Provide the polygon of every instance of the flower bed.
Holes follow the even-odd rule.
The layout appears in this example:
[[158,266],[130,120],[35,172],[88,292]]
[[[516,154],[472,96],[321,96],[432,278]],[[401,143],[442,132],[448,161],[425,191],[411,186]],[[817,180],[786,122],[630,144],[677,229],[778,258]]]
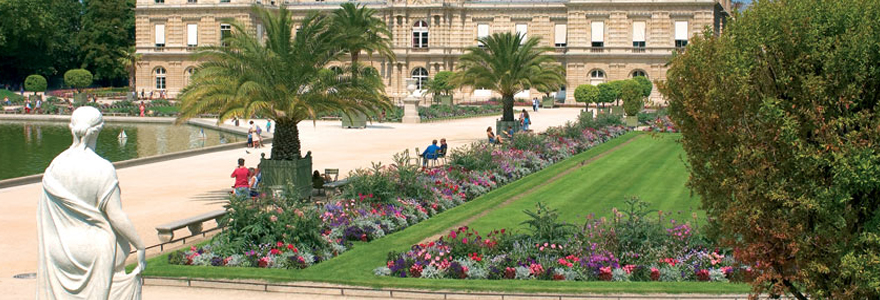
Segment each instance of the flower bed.
[[483,105],[473,106],[451,105],[434,105],[426,107],[419,107],[419,116],[424,121],[428,121],[440,119],[446,119],[493,114],[500,114],[503,106],[495,104],[485,104]]
[[738,264],[729,252],[713,248],[690,222],[682,223],[661,212],[655,220],[647,220],[646,204],[634,199],[626,202],[630,209],[624,213],[616,211],[611,219],[588,217],[582,226],[576,227],[556,222],[556,212],[539,204],[536,212],[528,212],[532,219],[527,222],[532,230],[528,233],[514,234],[504,229],[491,231],[485,235],[463,226],[432,243],[413,245],[409,251],[402,253],[390,253],[386,265],[375,269],[375,275],[398,277],[464,279],[498,279],[580,281],[709,281],[723,282],[748,280],[751,270]]
[[650,122],[649,123],[649,128],[645,131],[657,132],[661,132],[674,133],[678,132],[678,130],[674,123],[670,119],[669,117],[664,115]]
[[370,169],[357,170],[350,176],[348,185],[339,199],[318,207],[289,197],[289,192],[277,197],[263,195],[255,199],[231,199],[225,221],[228,227],[207,246],[196,247],[169,254],[169,263],[182,265],[233,266],[273,268],[303,268],[338,255],[351,247],[353,241],[370,241],[410,226],[486,193],[491,190],[542,169],[554,162],[564,159],[625,133],[627,129],[619,124],[619,119],[609,117],[596,120],[584,118],[567,126],[580,131],[575,137],[557,135],[552,131],[546,135],[517,134],[512,144],[498,147],[479,142],[451,151],[448,165],[444,168],[420,171],[420,166],[409,164],[410,158],[408,151],[395,155],[394,164],[387,166],[376,164]]

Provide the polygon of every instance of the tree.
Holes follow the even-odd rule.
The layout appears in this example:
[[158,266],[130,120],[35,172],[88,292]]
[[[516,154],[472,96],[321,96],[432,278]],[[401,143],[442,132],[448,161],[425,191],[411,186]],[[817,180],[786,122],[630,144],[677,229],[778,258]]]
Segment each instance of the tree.
[[644,97],[650,97],[650,95],[653,89],[653,84],[650,80],[643,76],[637,76],[631,79],[635,81],[642,87],[642,89]]
[[0,45],[0,82],[20,82],[29,74],[43,74],[51,76],[62,70],[78,67],[75,41],[73,37],[79,29],[79,19],[81,12],[81,2],[71,0],[18,0],[16,1],[0,1],[0,30],[3,34]]
[[85,88],[92,84],[93,80],[93,76],[88,70],[82,69],[73,69],[65,72],[64,77],[65,84],[69,85],[77,90],[77,92],[81,92],[83,88]]
[[535,86],[565,83],[564,69],[553,57],[543,54],[554,50],[549,47],[538,47],[540,38],[532,37],[524,42],[522,34],[506,32],[493,34],[479,39],[481,47],[476,46],[468,48],[466,53],[459,58],[458,70],[452,78],[453,85],[462,86],[470,86],[476,88],[488,88],[502,95],[503,116],[501,121],[514,121],[513,106],[515,94]]
[[644,104],[644,90],[641,84],[633,79],[628,80],[622,80],[620,86],[621,90],[620,97],[623,101],[623,107],[627,116],[636,116],[642,108]]
[[134,0],[84,0],[85,8],[82,18],[82,29],[78,35],[82,60],[82,67],[93,71],[96,79],[106,81],[124,78],[130,74],[122,62],[127,58],[126,49],[133,45],[134,37]]
[[[375,16],[376,10],[372,9],[360,4],[348,3],[341,4],[341,8],[333,12],[333,25],[339,34],[338,40],[346,52],[350,56],[351,64],[357,71],[360,53],[364,50],[371,58],[373,53],[378,53],[386,59],[392,61],[396,58],[391,48],[391,34],[385,22]],[[351,73],[356,81],[358,73]]]
[[[196,57],[201,62],[192,76],[190,85],[182,90],[180,122],[204,113],[219,113],[219,119],[224,120],[234,117],[244,118],[254,115],[259,115],[275,120],[274,142],[271,154],[272,160],[295,160],[302,157],[297,124],[301,121],[317,117],[319,113],[341,111],[345,112],[376,113],[378,109],[391,107],[391,103],[382,91],[383,86],[377,72],[372,68],[337,73],[326,68],[330,62],[338,60],[344,53],[339,40],[339,34],[330,19],[313,12],[302,20],[299,32],[293,38],[294,22],[291,13],[283,4],[280,9],[270,11],[254,5],[253,12],[264,25],[267,38],[264,44],[253,35],[249,35],[244,24],[233,22],[233,32],[225,41],[228,46],[210,46],[197,48]],[[350,75],[358,71],[362,79],[352,80]]]
[[142,55],[136,52],[136,48],[134,46],[130,46],[124,49],[121,49],[121,54],[119,58],[119,64],[123,66],[128,73],[129,89],[130,92],[136,92],[136,78],[137,62],[141,59]]
[[598,100],[597,98],[598,103],[602,103],[604,108],[604,103],[611,103],[615,101],[619,98],[619,92],[616,88],[616,86],[610,83],[601,83],[597,85],[599,93]]
[[587,103],[585,104],[594,103],[599,103],[599,90],[596,86],[589,84],[584,84],[577,87],[574,93],[574,97],[576,102]]
[[434,75],[434,78],[428,81],[426,85],[426,93],[423,95],[449,95],[455,86],[450,83],[450,77],[455,73],[448,71],[441,71]]
[[880,54],[880,2],[873,0],[813,0],[809,1],[758,1],[728,24],[723,35],[717,37],[708,32],[691,40],[686,51],[676,55],[670,64],[666,82],[657,84],[669,103],[670,116],[682,133],[682,141],[691,174],[689,185],[700,197],[715,233],[713,237],[734,248],[737,259],[752,266],[758,275],[753,284],[754,292],[789,293],[798,298],[880,299],[880,139]]
[[612,92],[611,93],[614,97],[612,101],[609,102],[615,102],[615,105],[618,105],[617,101],[622,99],[621,98],[622,86],[625,81],[623,80],[616,80],[608,83],[608,85],[612,88]]
[[46,78],[40,75],[35,74],[27,77],[24,83],[25,90],[33,92],[35,96],[37,92],[44,92],[47,88],[47,82]]

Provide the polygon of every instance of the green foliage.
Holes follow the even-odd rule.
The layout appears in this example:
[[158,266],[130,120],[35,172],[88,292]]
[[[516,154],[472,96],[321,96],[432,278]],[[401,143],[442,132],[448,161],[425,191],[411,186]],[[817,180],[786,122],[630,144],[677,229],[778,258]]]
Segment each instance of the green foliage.
[[72,69],[65,72],[64,77],[65,84],[66,84],[74,88],[78,91],[81,92],[82,89],[87,87],[91,84],[93,80],[93,76],[88,70],[82,69]]
[[434,75],[434,78],[427,82],[426,91],[425,95],[449,95],[454,88],[456,87],[450,83],[450,78],[454,73],[450,71],[441,71]]
[[94,71],[94,79],[107,80],[124,78],[129,75],[125,62],[128,58],[127,49],[134,44],[134,14],[135,0],[86,0],[82,20],[82,28],[76,37],[79,45],[79,51],[82,58],[82,67]]
[[599,103],[599,94],[600,96],[599,90],[596,86],[589,84],[584,84],[577,87],[574,93],[575,101],[582,103]]
[[392,177],[386,174],[381,163],[373,163],[372,169],[358,169],[349,174],[349,182],[343,191],[342,197],[346,199],[359,199],[361,195],[373,195],[369,201],[382,202],[392,202],[396,200],[396,194],[397,184]]
[[682,144],[687,154],[691,175],[689,184],[702,198],[702,203],[716,228],[716,236],[738,249],[737,259],[754,264],[762,274],[754,283],[755,292],[790,293],[799,298],[874,299],[880,297],[880,174],[880,100],[880,2],[872,0],[757,1],[726,27],[723,35],[708,34],[693,39],[685,52],[678,54],[671,62],[666,81],[658,86],[669,101],[670,116],[682,132]]
[[466,86],[489,89],[501,94],[503,107],[502,121],[514,121],[513,107],[515,94],[533,87],[561,85],[565,83],[565,70],[553,57],[545,54],[554,50],[548,47],[539,47],[540,38],[533,36],[524,41],[522,35],[516,33],[506,32],[493,34],[479,40],[483,47],[476,46],[468,48],[466,53],[459,58],[458,71],[452,76],[451,83],[456,86]]
[[559,214],[557,210],[548,208],[541,202],[536,202],[536,211],[522,210],[530,219],[520,223],[526,225],[531,232],[531,238],[536,241],[540,242],[561,243],[565,243],[568,238],[574,233],[574,225],[563,223],[558,221]]
[[609,83],[601,83],[597,85],[598,90],[598,94],[597,103],[611,103],[619,98],[619,92],[613,84]]
[[291,198],[264,198],[259,203],[249,198],[232,197],[226,206],[227,214],[219,221],[226,224],[226,230],[214,238],[223,248],[220,252],[230,254],[243,252],[251,249],[250,244],[273,244],[279,241],[312,247],[320,247],[325,244],[319,231],[313,228],[321,228],[322,224],[316,208],[311,205],[301,206]]
[[348,25],[330,22],[336,19],[314,12],[303,18],[294,37],[294,21],[291,12],[283,4],[281,9],[265,9],[255,5],[252,12],[264,24],[267,39],[264,43],[251,34],[244,24],[233,22],[234,31],[224,41],[228,46],[208,46],[197,49],[196,58],[203,62],[192,76],[190,84],[181,93],[181,111],[178,122],[206,113],[218,113],[221,120],[259,115],[275,120],[276,129],[271,159],[293,160],[302,157],[297,124],[303,120],[316,118],[319,113],[334,112],[376,114],[383,109],[391,109],[391,102],[384,94],[384,85],[374,68],[352,64],[340,74],[321,72],[330,62],[337,61],[346,53],[345,49],[378,50],[380,41],[364,42],[340,30]]
[[449,164],[462,167],[466,170],[483,171],[489,170],[495,167],[492,156],[493,147],[487,145],[483,143],[471,143],[473,144],[464,145],[451,150],[448,156]]
[[643,86],[636,81],[631,79],[631,80],[624,80],[620,86],[621,90],[620,97],[624,102],[623,106],[625,111],[628,116],[636,116],[643,107],[645,98]]
[[5,0],[0,2],[0,71],[0,82],[21,82],[28,74],[41,74],[52,75],[73,68],[79,67],[78,53],[75,38],[80,28],[80,17],[82,13],[82,5],[81,1],[59,0],[21,0],[15,1]]
[[643,76],[638,76],[631,79],[637,82],[642,88],[643,96],[645,97],[649,97],[653,89],[653,83],[647,78]]
[[25,87],[25,90],[33,92],[42,92],[46,90],[47,86],[47,82],[46,78],[40,75],[34,74],[27,77],[24,83]]

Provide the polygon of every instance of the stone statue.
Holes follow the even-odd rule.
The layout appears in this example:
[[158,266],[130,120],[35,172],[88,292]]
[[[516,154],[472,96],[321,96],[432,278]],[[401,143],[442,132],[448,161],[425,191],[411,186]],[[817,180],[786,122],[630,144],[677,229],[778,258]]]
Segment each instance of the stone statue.
[[[142,280],[140,274],[146,266],[144,245],[131,222],[122,210],[120,192],[114,166],[94,152],[98,135],[103,126],[102,113],[93,107],[84,106],[73,111],[69,126],[73,135],[73,143],[70,148],[59,154],[45,171],[42,182],[43,187],[37,213],[39,248],[38,252],[37,299],[141,299]],[[124,264],[132,245],[137,249],[138,267],[131,273],[125,274]]]

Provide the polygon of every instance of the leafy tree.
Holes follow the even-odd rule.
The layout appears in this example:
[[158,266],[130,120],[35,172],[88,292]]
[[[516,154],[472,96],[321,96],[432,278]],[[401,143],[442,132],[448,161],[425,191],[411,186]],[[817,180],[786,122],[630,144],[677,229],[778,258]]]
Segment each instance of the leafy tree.
[[53,75],[62,70],[78,67],[77,63],[76,46],[74,37],[79,29],[79,19],[81,12],[81,5],[80,1],[64,0],[5,0],[0,2],[0,31],[2,35],[0,42],[0,82],[20,82],[29,74],[40,74]]
[[37,92],[44,92],[47,88],[47,82],[46,78],[40,75],[35,74],[27,77],[24,83],[25,90],[33,92],[35,96]]
[[99,80],[111,80],[124,78],[129,75],[122,61],[127,58],[125,50],[133,44],[134,38],[134,0],[84,0],[85,9],[82,18],[82,29],[78,35],[82,60],[82,67],[94,71],[95,78]]
[[449,95],[455,86],[450,83],[450,77],[455,73],[448,71],[441,71],[434,75],[434,78],[428,81],[426,85],[427,91],[425,94],[438,95]]
[[599,93],[598,100],[597,98],[598,103],[602,103],[604,108],[604,103],[611,103],[615,101],[619,98],[619,90],[613,84],[609,83],[601,83],[597,85]]
[[790,293],[799,298],[880,299],[880,163],[880,55],[880,2],[873,0],[810,0],[806,1],[758,1],[727,26],[723,35],[717,37],[709,32],[693,39],[684,52],[674,56],[665,83],[659,83],[660,90],[669,101],[670,116],[680,129],[690,171],[689,186],[699,195],[719,239],[734,248],[737,259],[752,265],[759,275],[753,284],[755,292]]
[[[390,61],[394,60],[395,56],[391,48],[391,34],[387,27],[386,23],[379,18],[375,16],[377,11],[360,4],[356,4],[349,2],[341,5],[341,8],[333,12],[332,17],[333,25],[339,35],[338,40],[351,59],[351,66],[358,70],[359,58],[361,51],[366,52],[371,58],[373,53],[377,53]],[[353,73],[355,80],[359,74]]]
[[[253,12],[264,24],[267,38],[264,44],[254,36],[248,34],[245,25],[234,22],[231,36],[225,41],[228,46],[212,46],[200,47],[196,53],[196,59],[203,62],[192,75],[191,84],[184,89],[180,97],[182,102],[179,122],[206,113],[219,113],[220,120],[260,115],[276,121],[271,158],[279,160],[292,160],[301,158],[301,148],[297,124],[306,119],[315,118],[322,113],[341,111],[346,112],[376,113],[378,109],[391,107],[390,101],[382,94],[382,82],[374,68],[353,69],[349,68],[343,73],[338,73],[326,68],[330,62],[336,61],[344,54],[336,27],[328,17],[312,13],[302,20],[299,33],[293,36],[294,24],[291,12],[284,5],[279,9],[271,11],[254,5]],[[360,73],[361,79],[351,80],[351,73]]]
[[93,80],[93,76],[88,70],[82,69],[73,69],[65,72],[64,77],[65,84],[69,85],[77,90],[77,92],[81,92],[83,88],[85,88],[92,84]]
[[553,57],[543,54],[554,50],[549,47],[538,47],[540,38],[532,37],[523,42],[523,35],[507,32],[495,34],[478,39],[483,47],[471,46],[459,60],[458,70],[452,78],[452,82],[457,86],[470,86],[476,88],[488,88],[502,95],[503,113],[502,121],[514,121],[513,106],[515,94],[534,86],[557,84],[561,85],[565,83],[564,69]]
[[639,83],[642,88],[643,93],[644,97],[650,97],[650,95],[653,89],[653,83],[647,78],[643,76],[638,76],[631,79]]
[[618,105],[617,101],[623,99],[621,98],[622,86],[625,81],[626,80],[616,80],[608,83],[609,85],[613,90],[613,92],[614,98],[612,102],[615,102],[615,105]]
[[645,99],[643,86],[633,79],[628,80],[622,80],[620,97],[623,101],[623,106],[625,113],[629,116],[636,116],[642,108],[644,104],[644,99]]
[[584,84],[577,87],[574,93],[574,97],[576,102],[587,103],[587,104],[592,103],[598,103],[599,97],[599,90],[596,86],[589,84]]

